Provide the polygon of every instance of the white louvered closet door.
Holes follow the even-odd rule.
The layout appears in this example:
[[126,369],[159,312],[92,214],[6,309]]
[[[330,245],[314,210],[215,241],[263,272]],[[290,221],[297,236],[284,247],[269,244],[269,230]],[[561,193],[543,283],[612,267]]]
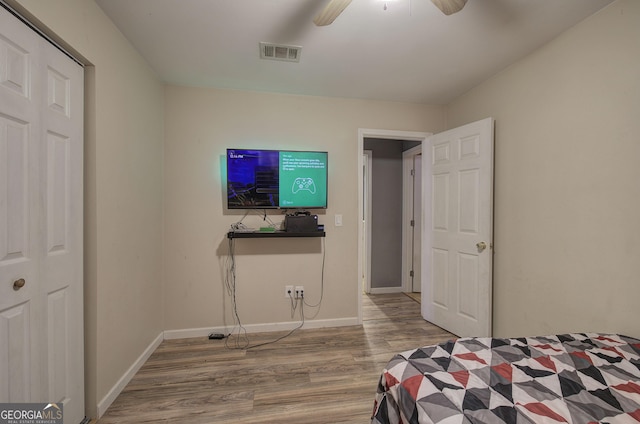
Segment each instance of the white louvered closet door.
[[84,417],[83,301],[82,234],[83,216],[83,69],[0,6],[0,402],[64,402],[64,423],[79,423]]

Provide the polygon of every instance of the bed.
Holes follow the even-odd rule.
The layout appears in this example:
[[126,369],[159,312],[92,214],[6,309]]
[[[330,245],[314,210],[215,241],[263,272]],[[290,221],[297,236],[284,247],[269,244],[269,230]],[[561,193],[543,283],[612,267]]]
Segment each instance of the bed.
[[380,376],[371,424],[444,423],[506,423],[513,424],[576,423],[640,423],[640,340],[622,335],[594,333],[580,333],[528,338],[461,338],[444,343],[410,350],[396,355],[389,362]]

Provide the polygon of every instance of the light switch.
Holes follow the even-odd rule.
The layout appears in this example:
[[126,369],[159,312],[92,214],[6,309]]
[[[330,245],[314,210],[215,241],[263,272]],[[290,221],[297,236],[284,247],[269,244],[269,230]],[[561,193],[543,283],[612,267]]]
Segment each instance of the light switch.
[[340,214],[336,214],[335,217],[335,226],[338,227],[342,226],[343,225],[342,220],[342,215]]

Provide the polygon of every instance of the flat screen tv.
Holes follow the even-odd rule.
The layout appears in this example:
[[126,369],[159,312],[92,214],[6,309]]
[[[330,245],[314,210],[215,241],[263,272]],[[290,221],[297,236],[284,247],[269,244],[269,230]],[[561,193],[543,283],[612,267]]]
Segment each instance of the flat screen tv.
[[328,152],[314,151],[268,150],[252,149],[227,149],[227,205],[229,209],[266,209],[270,208],[293,209],[304,209],[327,208],[327,170]]

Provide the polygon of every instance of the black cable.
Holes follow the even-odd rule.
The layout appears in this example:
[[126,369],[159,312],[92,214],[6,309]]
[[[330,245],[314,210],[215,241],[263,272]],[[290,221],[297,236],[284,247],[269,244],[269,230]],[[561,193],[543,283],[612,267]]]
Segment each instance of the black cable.
[[[235,239],[229,238],[229,257],[227,267],[227,271],[225,284],[228,292],[232,298],[233,311],[236,324],[232,330],[225,339],[225,347],[232,349],[242,349],[247,350],[275,343],[291,335],[305,324],[304,306],[314,307],[318,307],[313,317],[319,313],[324,294],[324,279],[326,256],[325,240],[322,237],[322,249],[321,280],[321,290],[319,302],[314,305],[307,303],[303,293],[300,299],[295,299],[289,292],[291,312],[291,317],[293,318],[299,304],[300,306],[300,324],[284,335],[274,340],[254,345],[249,345],[250,341],[246,329],[242,326],[237,307],[236,292],[235,254]],[[235,340],[235,346],[229,346],[229,340],[237,328],[238,334]],[[243,343],[239,344],[241,339],[243,339]]]
[[302,302],[300,302],[301,309],[300,310],[301,321],[299,325],[291,330],[286,334],[277,338],[274,340],[246,347],[246,351],[247,350],[275,343],[291,335],[296,331],[301,328],[302,328],[305,322],[304,313],[304,298],[302,298]]
[[[326,256],[325,239],[321,237],[322,243],[322,250],[323,252],[321,270],[321,290],[319,302],[314,305],[308,303],[307,304],[303,297],[303,302],[306,306],[314,308],[316,307],[320,307],[323,299],[324,293],[324,282],[325,264]],[[318,309],[315,314],[314,317],[317,315],[320,309]]]
[[[225,283],[228,292],[232,299],[232,303],[235,325],[231,332],[225,338],[225,347],[229,349],[241,349],[246,350],[266,345],[275,343],[289,336],[299,329],[303,327],[305,321],[304,314],[304,295],[299,299],[294,299],[292,293],[289,293],[291,307],[292,319],[299,303],[300,307],[300,313],[301,321],[299,325],[284,335],[274,340],[250,346],[250,341],[246,330],[243,326],[238,312],[236,294],[235,250],[235,240],[232,238],[228,240],[229,250],[229,254],[226,269]],[[235,339],[235,345],[230,345],[229,341],[237,329],[238,333]]]
[[[230,349],[229,342],[230,338],[236,329],[239,331],[235,340],[235,348],[242,349],[249,345],[249,341],[246,330],[242,325],[237,308],[236,289],[235,255],[235,240],[231,238],[228,239],[229,247],[229,260],[227,268],[226,279],[225,283],[228,291],[232,299],[232,306],[235,324],[232,330],[225,339],[225,346]],[[243,339],[245,343],[240,344],[241,339]]]
[[293,319],[295,315],[295,310],[296,312],[298,302],[296,301],[291,292],[289,292],[290,303],[291,313],[291,318]]

